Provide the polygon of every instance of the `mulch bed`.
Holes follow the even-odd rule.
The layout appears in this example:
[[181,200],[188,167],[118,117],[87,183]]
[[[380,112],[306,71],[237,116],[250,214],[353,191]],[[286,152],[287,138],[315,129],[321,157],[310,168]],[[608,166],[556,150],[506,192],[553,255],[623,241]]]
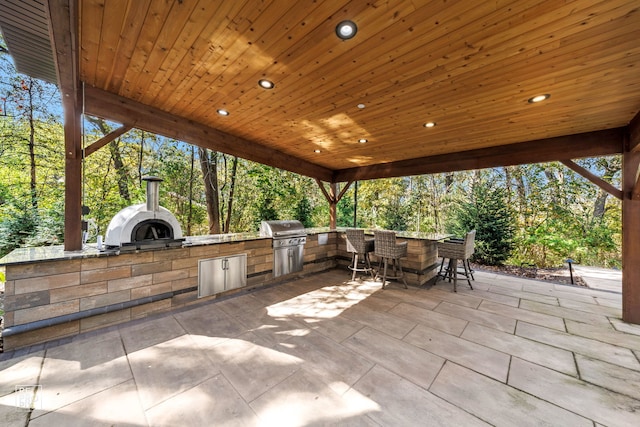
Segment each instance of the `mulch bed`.
[[534,266],[513,266],[509,265],[499,266],[491,266],[472,263],[472,269],[480,271],[485,271],[508,275],[517,277],[526,278],[568,285],[582,286],[587,287],[587,285],[581,277],[577,275],[576,271],[573,271],[573,285],[571,281],[570,273],[568,267],[562,268],[538,268]]

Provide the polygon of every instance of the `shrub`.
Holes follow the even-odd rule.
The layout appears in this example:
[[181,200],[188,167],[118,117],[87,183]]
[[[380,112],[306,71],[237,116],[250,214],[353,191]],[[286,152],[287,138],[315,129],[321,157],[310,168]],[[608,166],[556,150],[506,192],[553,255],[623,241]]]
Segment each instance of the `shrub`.
[[476,229],[476,238],[474,259],[479,262],[490,265],[501,265],[508,259],[514,246],[515,228],[515,215],[507,203],[507,194],[505,189],[491,186],[491,185],[481,181],[473,185],[470,200],[461,202],[456,206],[452,221],[448,226],[448,231],[461,236],[472,229]]

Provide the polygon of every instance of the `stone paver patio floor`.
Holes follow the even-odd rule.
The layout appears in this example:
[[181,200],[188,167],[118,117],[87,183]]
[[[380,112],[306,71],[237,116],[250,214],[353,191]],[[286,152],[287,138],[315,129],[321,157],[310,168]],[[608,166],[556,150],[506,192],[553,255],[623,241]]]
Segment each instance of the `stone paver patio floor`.
[[[347,270],[333,270],[220,301],[200,304],[181,311],[163,314],[60,341],[0,355],[0,423],[4,426],[80,426],[119,425],[142,426],[266,425],[289,426],[327,425],[574,426],[640,426],[640,327],[621,322],[621,294],[477,272],[473,290],[460,283],[455,294],[450,284],[441,282],[431,289],[403,288],[394,283],[382,291],[380,282],[350,282]],[[16,391],[16,385],[38,386]]]

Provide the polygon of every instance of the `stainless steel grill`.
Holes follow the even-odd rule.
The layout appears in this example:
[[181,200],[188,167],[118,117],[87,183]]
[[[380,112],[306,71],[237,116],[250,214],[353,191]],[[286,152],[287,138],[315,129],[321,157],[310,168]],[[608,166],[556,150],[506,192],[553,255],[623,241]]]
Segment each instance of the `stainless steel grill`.
[[260,229],[261,236],[272,238],[272,246],[274,250],[274,255],[273,276],[275,277],[303,270],[304,246],[306,242],[306,232],[304,226],[300,221],[292,220],[279,220],[277,221],[262,221]]

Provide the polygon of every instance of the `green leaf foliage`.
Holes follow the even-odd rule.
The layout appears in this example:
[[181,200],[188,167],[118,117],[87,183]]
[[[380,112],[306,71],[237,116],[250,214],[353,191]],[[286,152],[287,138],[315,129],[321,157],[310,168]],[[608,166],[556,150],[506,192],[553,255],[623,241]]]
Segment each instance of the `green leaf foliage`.
[[515,216],[507,201],[507,193],[504,188],[498,187],[486,180],[481,180],[473,184],[471,191],[471,196],[469,200],[460,201],[454,210],[454,215],[450,223],[449,231],[461,236],[474,229],[476,230],[475,253],[474,258],[479,262],[490,265],[501,265],[509,258],[514,246],[515,228]]

